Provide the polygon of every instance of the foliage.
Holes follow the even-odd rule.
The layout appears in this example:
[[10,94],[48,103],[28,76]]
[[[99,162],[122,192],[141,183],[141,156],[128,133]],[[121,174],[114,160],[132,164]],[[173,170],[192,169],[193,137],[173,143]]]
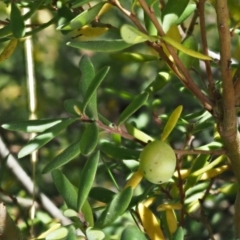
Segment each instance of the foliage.
[[[65,1],[5,1],[0,8],[6,10],[9,20],[1,21],[0,38],[3,46],[0,61],[4,69],[0,87],[1,95],[10,91],[10,100],[3,98],[0,106],[2,127],[1,133],[10,145],[24,145],[21,149],[17,148],[19,162],[26,171],[31,171],[25,159],[39,151],[39,161],[33,168],[34,184],[51,199],[56,199],[64,215],[71,223],[63,227],[41,210],[32,223],[37,233],[34,237],[29,235],[29,217],[21,217],[26,224],[19,225],[23,234],[34,239],[153,239],[169,239],[173,240],[190,239],[215,239],[218,235],[225,239],[240,238],[240,200],[238,186],[240,182],[240,138],[237,125],[237,108],[239,104],[239,76],[238,55],[240,47],[238,33],[240,15],[238,2],[234,0],[199,1],[181,0],[154,1],[150,0],[126,1],[111,0],[106,1],[73,0]],[[172,146],[176,155],[176,169],[170,180],[160,184],[153,184],[144,179],[144,169],[139,168],[139,159],[144,148],[153,140],[162,140]],[[36,67],[36,74],[39,80],[37,89],[39,110],[29,108],[30,120],[25,106],[26,96],[32,91],[20,87],[24,79],[20,61],[22,44],[29,35],[33,38]],[[1,194],[11,196],[15,207],[23,208],[12,195],[25,196],[29,193],[20,191],[18,180],[15,189],[9,186],[12,180],[9,176],[9,155],[1,154],[0,168]],[[228,209],[232,204],[236,196],[234,218]],[[37,134],[26,143],[26,133]],[[156,147],[149,157],[159,156]],[[144,154],[144,167],[148,163]],[[7,236],[7,230],[3,231],[2,235]],[[29,96],[29,107],[33,103]],[[226,214],[221,212],[225,205]],[[65,149],[59,152],[59,145]],[[233,224],[235,232],[229,229]],[[210,50],[218,52],[215,56]],[[22,9],[28,9],[23,14]]]

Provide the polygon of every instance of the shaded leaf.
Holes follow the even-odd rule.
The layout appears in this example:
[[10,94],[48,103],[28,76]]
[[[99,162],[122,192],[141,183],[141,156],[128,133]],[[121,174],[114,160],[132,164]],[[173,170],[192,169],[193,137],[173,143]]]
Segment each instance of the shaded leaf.
[[114,197],[116,193],[108,189],[101,187],[94,187],[90,190],[89,197],[94,199],[95,200],[105,203],[107,203],[111,202],[111,201]]
[[184,229],[182,227],[178,227],[178,228],[174,234],[172,238],[172,240],[184,240]]
[[84,166],[80,179],[79,184],[78,196],[77,205],[80,212],[83,205],[86,200],[91,189],[94,181],[100,155],[98,150],[97,152],[93,153],[88,159],[85,165]]
[[147,92],[143,92],[134,99],[124,110],[119,117],[117,125],[121,125],[123,123],[135,112],[145,103],[149,96],[149,93]]
[[94,77],[88,87],[85,94],[83,102],[83,112],[85,112],[86,108],[92,97],[103,80],[106,76],[110,68],[111,67],[103,67]]
[[147,240],[143,233],[135,226],[127,226],[123,231],[121,235],[121,240],[130,240],[128,239],[135,240]]
[[90,123],[92,124],[88,124],[86,130],[84,132],[80,141],[80,146],[81,154],[85,155],[89,155],[96,147],[98,142],[98,128],[96,124],[97,123]]
[[68,207],[75,210],[76,211],[78,211],[77,204],[77,193],[74,186],[71,183],[61,171],[54,169],[56,170],[53,170],[51,174],[52,174],[53,181],[58,191],[66,203]]
[[[87,90],[95,75],[95,72],[94,67],[91,61],[87,55],[84,55],[81,59],[79,63],[79,66],[81,73],[79,85],[79,89],[82,96],[82,99],[85,99]],[[95,118],[93,119],[98,119],[97,103],[97,99],[96,92],[94,92],[91,98],[87,107],[86,114],[87,112],[88,117]],[[83,105],[82,102],[79,106],[81,111],[83,110]]]
[[188,4],[186,8],[184,10],[180,17],[179,17],[175,23],[177,25],[181,24],[181,23],[187,19],[196,9],[196,4]]
[[10,40],[8,44],[7,44],[3,50],[0,55],[0,63],[6,60],[13,54],[15,49],[16,49],[18,42],[19,41],[15,38],[14,38]]
[[156,77],[154,81],[145,89],[146,92],[153,93],[161,89],[169,82],[170,78],[170,74],[166,72],[159,72]]
[[143,62],[154,61],[159,59],[159,57],[153,55],[149,55],[138,53],[128,52],[125,52],[121,53],[117,53],[111,54],[111,57],[118,60],[128,62]]
[[104,142],[100,144],[100,150],[116,159],[138,159],[140,155],[140,151],[135,150],[121,147],[117,145],[110,142]]
[[117,193],[111,202],[107,205],[105,209],[100,216],[97,221],[94,227],[101,228],[105,227],[111,224],[121,215],[125,212],[128,207],[131,200],[132,199],[133,191],[131,187],[130,187],[123,189],[122,192]]
[[11,29],[14,36],[14,37],[18,38],[22,38],[25,34],[25,30],[26,32],[23,16],[22,17],[21,12],[18,8],[15,2],[12,2],[11,4],[10,21]]
[[51,162],[46,165],[42,171],[43,174],[51,171],[54,169],[58,168],[64,165],[70,161],[78,155],[80,154],[80,142],[78,139],[77,141],[73,143],[70,145],[59,154],[51,160]]
[[81,116],[82,110],[82,103],[74,99],[67,99],[69,100],[65,100],[64,103],[64,107],[67,112],[77,117],[77,116]]
[[116,39],[118,40],[107,40],[89,41],[71,41],[67,43],[67,45],[72,47],[86,50],[90,50],[96,52],[113,52],[122,50],[131,46],[133,45],[131,44],[129,44],[124,41],[120,39]]
[[76,118],[68,118],[70,119],[66,119],[50,128],[48,128],[46,132],[43,133],[38,135],[33,139],[28,142],[28,144],[23,147],[18,154],[18,157],[21,158],[29,154],[43,146],[57,136],[63,129],[67,128],[67,126],[79,119]]

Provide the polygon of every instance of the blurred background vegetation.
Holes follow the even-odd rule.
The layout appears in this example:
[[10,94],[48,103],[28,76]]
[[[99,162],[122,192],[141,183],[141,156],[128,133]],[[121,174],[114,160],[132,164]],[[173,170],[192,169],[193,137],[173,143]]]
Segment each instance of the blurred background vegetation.
[[[116,122],[119,115],[132,99],[154,80],[159,71],[170,71],[162,61],[142,63],[130,62],[121,62],[116,60],[108,54],[83,51],[66,46],[69,36],[62,35],[60,31],[56,31],[56,26],[53,25],[33,36],[35,73],[37,82],[37,118],[56,118],[69,116],[64,109],[63,102],[68,99],[75,98],[80,98],[78,89],[80,74],[78,64],[81,57],[86,53],[91,59],[97,71],[105,65],[111,66],[110,72],[98,91],[98,105],[99,111],[112,122]],[[180,81],[173,76],[167,85],[153,96],[147,104],[134,114],[131,120],[135,122],[138,127],[150,135],[157,138],[163,128],[165,120],[164,115],[169,115],[180,103],[184,108],[183,115],[200,112],[202,108],[192,95],[181,85]],[[215,239],[232,239],[232,218],[235,193],[225,195],[217,190],[226,183],[233,181],[232,173],[226,173],[215,181],[205,204],[205,213],[201,213],[199,208],[186,222],[187,235],[185,239],[208,239],[208,232],[200,216],[204,215],[211,226]],[[24,51],[22,39],[12,57],[0,65],[0,124],[20,120],[25,120],[29,118]],[[42,175],[41,170],[54,156],[76,139],[81,132],[82,126],[78,123],[68,128],[68,132],[63,132],[55,139],[42,148],[39,152],[39,158],[36,171],[36,185],[50,198],[54,201],[57,206],[62,207],[63,202],[52,182],[50,174]],[[10,169],[6,169],[4,173],[4,180],[1,187],[0,196],[16,196],[30,200],[32,198],[11,173]],[[16,155],[28,140],[28,135],[16,132],[7,131],[0,129],[1,135],[12,153]],[[23,232],[28,235],[29,227],[26,223],[29,216],[29,207],[14,204],[9,201],[8,205],[10,212]],[[43,210],[38,209],[35,224],[35,234],[37,235],[48,229],[47,224],[54,220]],[[76,159],[63,167],[63,171],[73,183],[77,184],[79,171],[82,166],[82,161]],[[207,128],[195,135],[194,145],[197,146],[212,142],[213,128]],[[178,126],[171,135],[170,144],[176,148],[180,148],[185,138],[185,130]],[[126,223],[117,221],[113,227],[105,230],[108,235],[107,239],[117,239],[130,217],[126,216]],[[217,52],[216,24],[210,17],[208,26],[209,42],[210,48]],[[115,190],[115,189],[105,169],[98,177],[96,184]],[[34,15],[32,22],[46,22],[52,17],[52,12],[46,8]],[[112,22],[116,26],[120,26],[122,17],[117,10],[105,16],[101,21]],[[32,168],[28,157],[19,160],[20,165],[31,176]],[[233,38],[234,44],[234,57],[239,61],[240,41]],[[4,2],[0,2],[0,19],[5,19],[8,15]],[[202,81],[203,76],[193,72],[195,78],[199,85],[205,87]],[[116,178],[121,182],[123,168],[121,167],[114,172]],[[141,44],[131,47],[146,53],[150,50]],[[210,5],[206,8],[210,16],[214,16],[213,9]],[[193,33],[199,38],[199,30],[197,25]],[[133,143],[126,141],[126,145],[130,147]],[[0,46],[2,50],[6,43],[2,42]],[[148,186],[147,181],[141,187]],[[203,191],[206,186],[202,186]]]

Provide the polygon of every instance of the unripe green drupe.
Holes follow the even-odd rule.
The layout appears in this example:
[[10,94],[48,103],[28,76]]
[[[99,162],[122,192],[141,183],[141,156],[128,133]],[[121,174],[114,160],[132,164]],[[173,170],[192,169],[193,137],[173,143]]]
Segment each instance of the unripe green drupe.
[[176,164],[176,158],[175,154],[173,150],[167,143],[156,140],[147,145],[143,150],[140,155],[140,169],[147,180],[155,184],[159,184],[168,181],[172,176],[175,170]]

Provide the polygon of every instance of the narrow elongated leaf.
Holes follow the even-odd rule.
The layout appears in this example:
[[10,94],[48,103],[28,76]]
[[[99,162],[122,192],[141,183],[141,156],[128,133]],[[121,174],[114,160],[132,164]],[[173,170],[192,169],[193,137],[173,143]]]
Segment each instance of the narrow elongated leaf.
[[97,125],[94,123],[92,123],[88,125],[86,130],[84,132],[80,142],[80,149],[82,154],[84,155],[88,155],[96,148],[98,141],[98,133],[99,133]]
[[13,54],[15,49],[16,49],[18,42],[19,41],[15,38],[12,39],[8,42],[10,43],[8,43],[0,54],[0,63],[6,60]]
[[95,92],[96,94],[97,89],[103,80],[106,76],[110,68],[111,67],[103,67],[95,76],[92,80],[87,89],[86,93],[84,97],[83,106],[83,112],[85,112],[87,106],[91,99],[94,94]]
[[111,202],[114,197],[116,193],[108,189],[101,187],[94,187],[90,190],[89,197],[93,199],[104,203],[108,203]]
[[[79,89],[82,96],[82,99],[85,99],[87,90],[95,75],[95,72],[94,67],[91,61],[87,55],[84,55],[81,59],[79,63],[79,67],[81,72],[80,82],[79,83]],[[94,92],[89,102],[86,112],[89,118],[90,117],[96,119],[98,119],[97,105],[97,101],[96,92]],[[82,102],[80,107],[82,112],[83,109],[83,105]]]
[[59,30],[72,30],[77,29],[83,27],[83,26],[88,24],[96,17],[98,13],[101,9],[105,2],[101,2],[92,7],[79,14],[79,15],[70,21],[70,23],[64,25],[57,28]]
[[130,186],[131,187],[133,188],[131,189],[135,189],[139,184],[143,177],[143,174],[141,170],[139,168],[131,177],[127,182],[124,188],[126,188]]
[[150,209],[145,206],[143,205],[145,204],[140,203],[138,206],[137,210],[143,226],[146,232],[150,239],[159,239],[163,240],[165,239],[160,226],[155,216]]
[[39,8],[42,4],[43,2],[43,0],[37,0],[39,1],[34,1],[34,2],[30,8],[28,12],[23,15],[23,19],[26,20],[30,18]]
[[169,32],[168,31],[173,24],[175,24],[178,19],[182,14],[187,6],[189,2],[189,0],[168,0],[163,10],[162,15],[162,23],[163,29],[165,32]]
[[128,207],[131,200],[132,199],[133,191],[131,187],[130,187],[123,189],[121,193],[116,194],[112,201],[108,204],[106,208],[102,213],[97,221],[95,225],[95,227],[100,228],[102,228],[111,224],[121,215],[125,212]]
[[74,8],[82,6],[84,4],[91,2],[91,0],[76,0],[72,3],[72,7]]
[[[198,44],[195,38],[195,37],[190,35],[185,38],[182,43],[184,47],[185,47],[192,50],[197,51],[198,51]],[[189,69],[193,66],[195,58],[186,54],[182,52],[179,52],[178,54],[179,58],[186,68]]]
[[138,159],[140,155],[140,151],[135,150],[126,148],[120,147],[119,146],[109,142],[102,142],[100,146],[101,151],[102,151],[106,154],[112,156],[113,158],[120,159]]
[[153,93],[161,89],[169,82],[170,78],[170,74],[166,72],[159,72],[156,77],[155,80],[144,90],[150,93]]
[[10,21],[11,29],[14,36],[14,37],[19,38],[23,37],[25,34],[25,30],[26,32],[23,16],[22,17],[21,12],[18,8],[15,2],[12,2],[11,4]]
[[121,114],[119,117],[119,119],[117,125],[121,125],[123,123],[135,112],[145,103],[149,96],[149,93],[147,92],[143,92],[134,99],[126,108]]
[[199,59],[212,61],[213,60],[212,58],[208,56],[193,50],[187,48],[178,42],[173,39],[166,36],[163,36],[162,38],[161,36],[162,40],[163,40],[168,44],[172,46],[180,51],[181,51],[188,55]]
[[150,36],[146,34],[143,33],[134,27],[130,25],[126,24],[124,24],[121,28],[120,30],[121,36],[124,41],[129,44],[135,44],[147,41],[149,41],[153,42],[158,40],[159,38],[155,36]]
[[179,106],[173,111],[168,120],[163,130],[161,138],[161,141],[165,141],[172,131],[177,123],[178,120],[181,114],[183,108],[181,104],[180,106]]
[[77,193],[74,186],[72,184],[61,171],[54,169],[56,170],[53,170],[51,174],[52,174],[53,181],[58,191],[66,203],[68,207],[75,210],[76,211],[78,211],[77,204]]
[[52,159],[50,163],[46,165],[42,171],[43,174],[51,171],[54,169],[58,168],[64,165],[70,161],[78,155],[80,154],[80,148],[79,144],[80,140],[77,140],[77,141],[73,143],[70,145],[59,154],[57,156]]
[[72,47],[81,49],[86,50],[88,50],[96,52],[113,52],[123,50],[133,45],[131,44],[129,44],[124,41],[121,39],[118,39],[114,40],[107,40],[89,41],[71,41],[67,43],[67,45]]
[[181,227],[179,227],[174,234],[172,240],[184,240],[184,229]]
[[123,231],[121,236],[121,240],[147,240],[143,233],[135,226],[127,226]]
[[154,139],[145,133],[131,125],[132,124],[125,123],[125,126],[129,134],[136,138],[137,139],[143,142],[148,143],[149,141],[153,141]]
[[75,116],[81,116],[82,110],[82,103],[74,99],[67,99],[69,100],[65,100],[64,103],[64,107],[67,112]]
[[29,141],[29,143],[23,147],[20,151],[18,155],[19,158],[21,158],[29,154],[43,146],[58,135],[63,129],[67,128],[67,126],[79,119],[77,118],[69,118],[71,119],[67,119],[48,129],[47,132],[40,134],[33,139]]
[[56,125],[65,121],[67,120],[65,119],[44,119],[40,120],[34,120],[20,121],[9,123],[4,124],[1,126],[5,129],[13,131],[19,131],[31,133],[34,132],[42,132]]
[[99,159],[100,153],[99,155],[99,151],[98,151],[94,153],[88,158],[88,159],[84,167],[80,178],[79,185],[78,196],[77,205],[80,212],[83,205],[86,200],[91,189],[94,181]]
[[196,4],[188,4],[187,6],[181,15],[177,20],[175,23],[177,25],[181,24],[181,23],[189,17],[196,9]]

